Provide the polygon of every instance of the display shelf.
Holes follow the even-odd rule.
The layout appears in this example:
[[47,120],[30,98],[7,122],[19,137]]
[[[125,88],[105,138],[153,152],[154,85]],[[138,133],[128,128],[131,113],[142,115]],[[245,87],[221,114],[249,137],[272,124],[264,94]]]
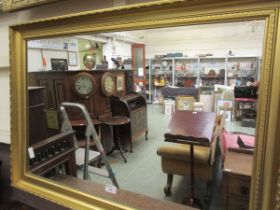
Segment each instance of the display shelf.
[[[243,86],[249,81],[257,80],[260,74],[261,58],[252,56],[236,57],[216,57],[213,56],[209,57],[180,57],[156,59],[149,59],[149,73],[150,75],[149,92],[158,93],[160,88],[167,86],[189,87],[192,86],[198,87],[203,86],[213,86],[217,84],[235,86]],[[149,102],[153,102],[152,98]]]
[[259,71],[260,67],[259,62],[260,59],[257,57],[228,57],[227,60],[226,64],[226,68],[227,76],[225,84],[233,86],[233,85],[238,86],[245,86],[248,81],[250,82],[254,81],[258,79]]

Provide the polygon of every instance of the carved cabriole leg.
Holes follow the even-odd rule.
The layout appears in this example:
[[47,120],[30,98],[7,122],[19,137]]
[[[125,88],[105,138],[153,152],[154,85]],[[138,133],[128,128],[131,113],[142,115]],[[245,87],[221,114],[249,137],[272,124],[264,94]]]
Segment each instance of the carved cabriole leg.
[[171,189],[173,178],[173,174],[167,174],[167,184],[164,188],[164,192],[166,196],[170,196],[171,194]]
[[145,140],[148,140],[148,129],[145,133]]
[[212,182],[213,181],[209,180],[207,182],[206,194],[204,199],[205,201],[205,203],[209,204],[210,202],[212,191]]

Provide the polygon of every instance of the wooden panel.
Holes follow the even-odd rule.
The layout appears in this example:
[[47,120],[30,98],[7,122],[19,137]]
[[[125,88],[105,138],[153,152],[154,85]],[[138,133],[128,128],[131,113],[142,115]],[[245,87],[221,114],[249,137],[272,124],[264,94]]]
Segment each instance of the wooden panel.
[[47,137],[47,128],[45,115],[44,108],[45,110],[45,105],[44,101],[45,97],[45,88],[35,87],[28,87],[29,111],[28,113],[29,119],[28,129],[29,133],[29,145],[30,145],[43,139]]
[[250,180],[243,179],[229,176],[228,181],[228,193],[233,194],[244,197],[245,198],[249,198],[250,192]]
[[240,199],[232,197],[229,197],[228,200],[228,206],[227,210],[248,210],[249,208],[249,204],[248,200]]
[[54,84],[55,99],[57,104],[56,103],[56,107],[60,107],[59,106],[61,103],[69,100],[69,97],[67,97],[67,87],[65,87],[67,84],[66,85],[63,79],[55,79],[53,80]]
[[47,108],[56,108],[55,97],[52,85],[52,81],[47,79],[40,79],[39,82],[38,82],[41,87],[45,87],[45,95],[44,93],[45,101],[44,99]]

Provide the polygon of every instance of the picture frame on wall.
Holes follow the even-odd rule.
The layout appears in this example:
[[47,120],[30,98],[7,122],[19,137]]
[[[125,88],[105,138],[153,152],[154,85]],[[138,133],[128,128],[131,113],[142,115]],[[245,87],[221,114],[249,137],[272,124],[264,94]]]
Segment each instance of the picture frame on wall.
[[73,51],[68,51],[68,65],[71,66],[77,66],[78,64],[78,60],[77,62],[78,57],[77,56],[77,52]]

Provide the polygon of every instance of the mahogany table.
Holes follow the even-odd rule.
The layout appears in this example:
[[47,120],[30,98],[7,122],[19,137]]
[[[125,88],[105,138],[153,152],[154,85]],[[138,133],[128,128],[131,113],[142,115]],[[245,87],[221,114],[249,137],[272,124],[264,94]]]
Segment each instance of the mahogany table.
[[120,137],[119,130],[119,126],[124,125],[130,122],[130,119],[128,117],[122,116],[113,116],[110,118],[103,119],[103,123],[113,127],[116,127],[116,134],[115,136],[116,138],[113,137],[113,138],[115,145],[112,149],[107,155],[109,155],[116,149],[120,151],[121,156],[126,164],[127,161],[125,157],[124,157],[120,143]]
[[212,112],[202,112],[182,111],[176,110],[172,117],[168,127],[167,131],[164,135],[165,141],[170,142],[188,144],[190,145],[190,184],[191,189],[190,196],[188,204],[192,206],[197,205],[201,207],[199,200],[195,197],[194,186],[195,182],[195,178],[194,171],[195,173],[194,153],[193,149],[194,145],[206,146],[210,146],[211,141],[215,122],[216,114]]

